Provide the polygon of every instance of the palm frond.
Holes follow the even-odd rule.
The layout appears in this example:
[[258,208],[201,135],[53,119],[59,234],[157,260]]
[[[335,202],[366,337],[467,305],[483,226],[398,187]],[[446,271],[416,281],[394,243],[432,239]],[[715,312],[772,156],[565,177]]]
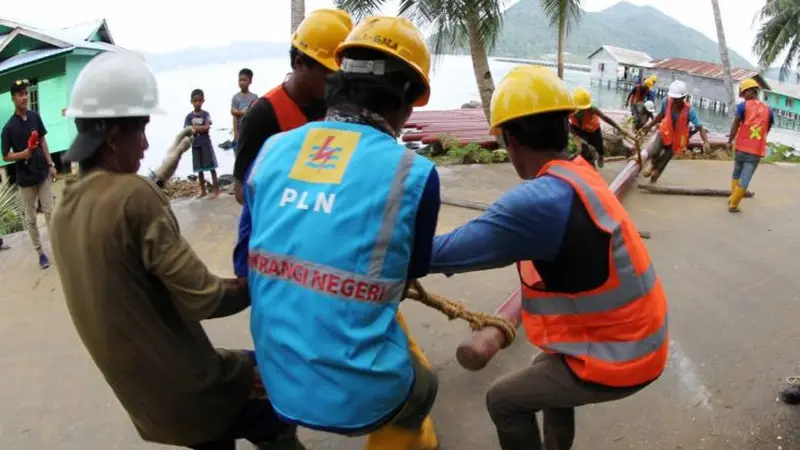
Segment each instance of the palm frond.
[[355,22],[362,20],[363,18],[379,14],[383,5],[387,1],[383,0],[332,0],[335,7],[346,11],[352,15]]
[[583,12],[580,0],[540,0],[543,11],[550,21],[551,26],[560,27],[563,23],[568,33],[572,26],[580,20]]
[[18,194],[18,190],[13,186],[3,181],[0,185],[0,235],[18,231],[22,228],[23,203],[21,198]]
[[799,42],[800,34],[800,0],[767,0],[766,4],[756,16],[762,23],[753,42],[753,50],[759,57],[759,65],[765,69],[771,67],[783,52],[787,52],[781,67],[780,79],[783,80],[797,63],[797,59],[800,54]]

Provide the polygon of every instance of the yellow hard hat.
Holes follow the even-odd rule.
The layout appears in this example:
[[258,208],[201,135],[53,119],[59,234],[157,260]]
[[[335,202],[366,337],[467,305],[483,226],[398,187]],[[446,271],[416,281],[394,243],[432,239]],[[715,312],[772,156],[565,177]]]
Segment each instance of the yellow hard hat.
[[505,123],[523,117],[536,114],[559,111],[571,111],[576,109],[576,105],[572,95],[563,81],[557,76],[555,72],[545,67],[526,65],[513,68],[498,84],[492,97],[490,125],[492,134],[500,134],[499,127]]
[[740,94],[749,89],[754,88],[759,88],[759,86],[757,82],[752,78],[748,78],[741,83],[740,88]]
[[337,9],[319,9],[310,12],[298,26],[292,37],[292,46],[321,64],[330,70],[337,71],[339,67],[335,57],[335,52],[337,48],[345,39],[353,28],[353,23],[349,14],[345,11]]
[[424,84],[424,93],[415,101],[414,106],[423,106],[427,104],[430,96],[430,84],[429,75],[431,63],[430,53],[424,37],[418,29],[411,22],[404,18],[391,16],[368,17],[357,25],[337,49],[336,54],[337,63],[341,63],[342,52],[351,48],[367,48],[379,51],[394,57],[406,63],[421,77]]
[[646,79],[644,83],[646,87],[651,88],[655,85],[656,81],[655,77],[654,76],[647,79]]
[[573,94],[573,97],[576,105],[576,109],[583,110],[590,108],[592,105],[592,100],[591,93],[586,89],[582,87],[577,87]]

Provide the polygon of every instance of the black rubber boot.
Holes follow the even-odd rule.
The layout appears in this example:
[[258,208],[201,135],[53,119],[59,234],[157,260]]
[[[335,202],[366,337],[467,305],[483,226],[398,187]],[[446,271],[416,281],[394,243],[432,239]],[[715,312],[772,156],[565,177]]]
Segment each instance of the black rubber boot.
[[782,391],[779,395],[779,399],[784,403],[790,405],[796,405],[800,404],[800,385],[791,385]]

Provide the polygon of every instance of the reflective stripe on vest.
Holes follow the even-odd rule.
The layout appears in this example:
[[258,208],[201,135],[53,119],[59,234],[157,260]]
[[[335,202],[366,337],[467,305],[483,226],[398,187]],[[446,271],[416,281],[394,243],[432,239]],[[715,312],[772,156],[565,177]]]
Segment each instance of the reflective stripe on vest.
[[745,106],[745,114],[744,118],[740,124],[736,137],[735,147],[736,151],[752,154],[756,156],[762,157],[766,156],[767,142],[767,134],[769,127],[770,107],[760,101],[754,99],[746,101]]
[[[678,117],[677,123],[673,123],[673,99],[669,98],[667,102],[665,117],[659,129],[662,141],[665,146],[672,146],[674,152],[681,153],[687,149],[689,134],[689,105],[685,103],[683,108]],[[673,143],[676,138],[677,144],[673,145]]]
[[[611,261],[609,279],[600,287],[591,291],[574,294],[556,293],[538,290],[525,281],[533,268],[532,262],[521,263],[519,268],[523,287],[523,322],[532,342],[547,352],[563,354],[576,375],[585,380],[612,386],[633,386],[653,380],[660,374],[666,361],[667,341],[668,334],[665,297],[649,257],[639,263],[642,274],[638,274],[626,239],[640,239],[626,217],[615,218],[593,188],[583,177],[593,176],[589,174],[580,175],[583,170],[579,163],[559,161],[551,164],[545,173],[567,181],[574,189],[597,225],[611,235]],[[594,183],[608,189],[601,179]],[[642,242],[633,246],[646,251]]]
[[271,104],[275,113],[281,131],[286,131],[294,129],[304,125],[308,123],[308,119],[297,105],[289,96],[282,83],[265,94],[264,98],[268,100]]
[[252,299],[251,328],[260,373],[275,410],[287,421],[315,429],[347,431],[376,424],[404,404],[415,376],[407,337],[396,317],[407,276],[412,249],[417,209],[433,163],[398,144],[394,138],[367,125],[322,121],[272,136],[264,145],[253,165],[245,194],[252,216],[248,284]]
[[[381,303],[396,303],[400,301],[406,284],[404,280],[385,280],[376,275],[370,275],[366,276],[322,265],[285,255],[281,255],[262,251],[256,251],[249,254],[249,267],[264,276],[278,280],[285,280],[304,288],[332,295],[343,299]],[[377,243],[372,254],[385,254],[389,244]],[[377,267],[379,274],[381,266]]]
[[591,109],[581,111],[582,119],[579,121],[578,113],[572,113],[569,117],[569,122],[576,127],[586,132],[593,133],[600,129],[601,124],[598,116],[591,111]]

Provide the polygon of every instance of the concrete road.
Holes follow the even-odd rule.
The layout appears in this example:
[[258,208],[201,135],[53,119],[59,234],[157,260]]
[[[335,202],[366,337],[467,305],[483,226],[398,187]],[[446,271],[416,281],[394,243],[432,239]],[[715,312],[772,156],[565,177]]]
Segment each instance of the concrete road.
[[[668,197],[632,191],[625,203],[640,228],[654,234],[647,243],[670,299],[671,351],[669,367],[660,379],[641,393],[617,403],[579,409],[576,450],[661,449],[723,450],[800,449],[800,411],[775,402],[785,376],[800,374],[800,327],[800,263],[796,262],[800,248],[800,167],[761,166],[752,187],[757,197],[744,200],[741,215],[728,214],[724,198]],[[0,322],[0,440],[1,450],[155,449],[164,447],[142,443],[78,339],[66,311],[56,268],[41,271],[24,233],[6,239],[14,248],[0,253],[0,270],[3,274]],[[449,322],[437,312],[407,301],[402,306],[415,335],[441,376],[440,393],[434,413],[443,450],[480,450],[497,448],[494,430],[484,409],[484,391],[497,376],[525,366],[536,351],[521,337],[480,372],[465,372],[454,360],[454,349],[469,334],[465,323]],[[176,202],[175,209],[185,234],[208,265],[219,274],[230,275],[230,250],[235,238],[237,209],[231,196],[212,200]],[[424,281],[427,288],[487,312],[517,285],[513,268],[453,277],[433,277]],[[489,202],[519,182],[510,165],[441,169],[445,196]],[[663,176],[660,184],[688,186],[728,187],[729,163],[675,161]],[[212,339],[218,346],[251,347],[247,313],[205,324]],[[363,441],[304,431],[301,436],[311,449],[360,449]],[[440,233],[452,229],[478,212],[445,206],[440,217]],[[609,178],[620,165],[612,165],[603,171]]]

